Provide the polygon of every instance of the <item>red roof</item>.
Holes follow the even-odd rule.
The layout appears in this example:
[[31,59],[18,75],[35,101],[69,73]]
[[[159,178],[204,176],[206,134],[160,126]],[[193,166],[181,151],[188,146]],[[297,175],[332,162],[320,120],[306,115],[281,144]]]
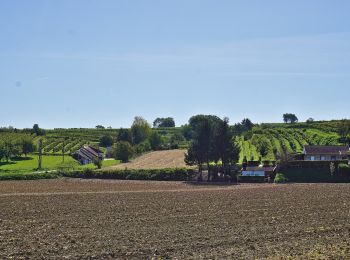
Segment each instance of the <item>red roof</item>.
[[318,145],[320,146],[305,146],[304,149],[304,154],[325,155],[347,155],[349,152],[349,147],[347,146],[324,146]]

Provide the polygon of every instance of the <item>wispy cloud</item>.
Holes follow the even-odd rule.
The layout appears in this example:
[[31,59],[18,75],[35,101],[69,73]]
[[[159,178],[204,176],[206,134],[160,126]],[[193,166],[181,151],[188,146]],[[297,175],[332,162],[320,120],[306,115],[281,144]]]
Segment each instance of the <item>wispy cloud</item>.
[[[168,67],[181,69],[198,69],[218,73],[222,75],[240,76],[258,75],[262,76],[285,75],[303,76],[307,75],[318,76],[347,75],[350,70],[350,33],[339,33],[286,37],[249,39],[217,45],[203,46],[184,46],[170,47],[166,50],[148,50],[136,53],[83,53],[79,52],[69,53],[52,52],[48,53],[34,53],[12,54],[14,58],[18,57],[32,59],[43,59],[60,60],[76,62],[96,62],[110,64],[131,64],[137,68],[163,69]],[[2,56],[11,54],[0,54]],[[46,79],[44,76],[41,80]]]

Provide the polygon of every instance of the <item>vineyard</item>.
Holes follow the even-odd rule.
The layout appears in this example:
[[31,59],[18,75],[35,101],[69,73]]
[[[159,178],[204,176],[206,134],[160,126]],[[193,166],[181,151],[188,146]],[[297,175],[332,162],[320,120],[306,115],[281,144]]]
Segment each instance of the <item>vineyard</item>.
[[[265,124],[255,125],[252,130],[241,133],[234,138],[240,148],[240,162],[246,157],[249,160],[256,160],[260,158],[268,160],[274,160],[279,151],[283,150],[294,153],[300,153],[305,145],[335,145],[339,144],[339,136],[337,132],[339,121],[327,121],[323,122],[286,124]],[[109,135],[115,139],[118,133],[118,129],[93,129],[73,128],[71,129],[61,129],[45,130],[45,136],[38,136],[31,134],[29,129],[19,130],[15,133],[11,133],[12,137],[30,136],[36,145],[41,138],[43,142],[43,152],[49,155],[62,154],[62,150],[67,154],[74,152],[82,146],[88,144],[98,146],[100,138],[105,135]],[[174,135],[179,141],[179,148],[187,148],[189,143],[185,138],[182,127],[173,127],[171,128],[157,128],[155,129],[162,138],[165,143],[170,142]],[[266,154],[262,156],[259,151],[262,144],[267,147]],[[0,138],[10,134],[4,132],[0,132]]]
[[236,142],[238,143],[241,150],[240,155],[240,161],[242,161],[245,156],[248,160],[255,160],[262,156],[258,151],[262,143],[266,144],[267,148],[266,156],[262,159],[271,160],[276,160],[276,154],[282,150],[292,153],[300,153],[305,145],[339,145],[339,136],[337,133],[337,122],[321,122],[323,123],[307,124],[302,123],[293,125],[275,124],[264,124],[255,127],[250,131],[241,135],[236,137]]

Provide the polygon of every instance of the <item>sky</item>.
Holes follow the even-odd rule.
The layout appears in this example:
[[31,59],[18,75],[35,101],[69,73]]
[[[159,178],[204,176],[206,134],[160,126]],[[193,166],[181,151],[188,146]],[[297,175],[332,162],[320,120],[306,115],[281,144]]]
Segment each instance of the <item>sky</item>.
[[350,118],[349,90],[350,86],[350,1],[346,0],[219,0],[141,0],[137,1],[123,0],[51,0],[0,0],[0,126],[29,127],[36,123],[45,128],[93,127],[99,124],[115,128],[131,126],[134,116],[142,116],[151,123],[157,117],[174,117],[177,125],[185,124],[193,114],[212,114],[229,117],[232,124],[248,117],[254,122],[282,122],[282,113],[295,113],[301,122],[310,117],[319,120]]

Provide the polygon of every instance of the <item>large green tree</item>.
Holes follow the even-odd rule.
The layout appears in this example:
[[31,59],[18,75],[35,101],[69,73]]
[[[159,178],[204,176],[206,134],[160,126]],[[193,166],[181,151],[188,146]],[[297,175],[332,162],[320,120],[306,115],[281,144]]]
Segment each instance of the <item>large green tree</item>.
[[131,130],[123,128],[121,128],[118,130],[117,137],[117,141],[126,141],[130,143],[132,143],[132,137]]
[[32,139],[30,137],[26,137],[21,140],[22,155],[23,153],[26,157],[28,153],[30,153],[34,152],[36,148],[34,144]]
[[123,141],[121,141],[116,143],[114,151],[114,155],[115,159],[120,160],[123,162],[128,162],[131,157],[132,157],[134,152],[133,148],[129,142]]
[[350,133],[350,120],[342,119],[338,124],[338,133],[340,137],[340,142],[346,144],[348,141],[348,137]]
[[283,121],[286,123],[290,123],[292,124],[298,122],[298,119],[296,115],[291,113],[287,113],[283,114]]
[[149,137],[149,142],[152,150],[158,150],[161,146],[162,142],[162,138],[161,137],[158,133],[159,132],[153,131],[152,132]]
[[151,128],[149,124],[144,118],[138,116],[136,117],[135,117],[134,121],[131,127],[132,141],[133,144],[139,144],[148,138],[151,132]]
[[113,145],[114,141],[112,137],[113,136],[107,135],[103,135],[100,139],[100,143],[99,141],[100,146],[105,147],[109,147]]
[[172,117],[169,117],[165,118],[158,118],[154,120],[153,125],[154,128],[163,127],[175,127],[175,122],[173,118]]

